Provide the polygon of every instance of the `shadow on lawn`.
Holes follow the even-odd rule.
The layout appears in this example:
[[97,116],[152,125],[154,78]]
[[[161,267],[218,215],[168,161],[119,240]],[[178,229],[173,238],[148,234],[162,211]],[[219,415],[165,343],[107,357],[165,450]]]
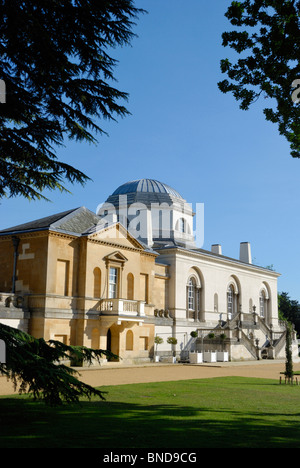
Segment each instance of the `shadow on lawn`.
[[228,448],[232,447],[251,448],[299,448],[300,432],[298,414],[290,415],[294,419],[289,422],[288,415],[269,414],[267,421],[258,414],[249,414],[220,409],[196,408],[187,406],[165,405],[148,405],[108,402],[85,402],[80,406],[65,406],[58,408],[49,408],[43,404],[23,399],[0,399],[0,448],[7,448],[152,448]]

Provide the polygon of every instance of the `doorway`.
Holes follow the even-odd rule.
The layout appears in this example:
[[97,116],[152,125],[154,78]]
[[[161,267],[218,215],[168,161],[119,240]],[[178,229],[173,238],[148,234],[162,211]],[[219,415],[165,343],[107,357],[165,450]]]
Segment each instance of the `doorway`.
[[[111,325],[113,326],[109,328],[107,332],[107,344],[106,349],[114,354],[118,356],[119,354],[119,335],[116,325]],[[119,361],[119,359],[117,358],[108,358],[108,361]]]

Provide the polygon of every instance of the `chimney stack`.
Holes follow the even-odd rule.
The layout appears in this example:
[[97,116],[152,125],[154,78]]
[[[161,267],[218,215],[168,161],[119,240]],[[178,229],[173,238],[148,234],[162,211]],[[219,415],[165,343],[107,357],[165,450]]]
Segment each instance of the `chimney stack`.
[[240,245],[240,261],[247,263],[252,264],[251,251],[251,247],[249,242],[241,242]]
[[220,244],[215,244],[211,246],[211,250],[213,254],[214,253],[217,254],[222,255],[222,249]]

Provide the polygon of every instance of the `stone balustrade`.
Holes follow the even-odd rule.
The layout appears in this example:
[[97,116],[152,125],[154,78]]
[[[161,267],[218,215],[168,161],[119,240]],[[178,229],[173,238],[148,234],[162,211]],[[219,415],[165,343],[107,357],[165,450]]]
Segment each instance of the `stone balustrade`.
[[99,309],[101,313],[105,314],[120,315],[141,316],[145,315],[144,305],[146,304],[142,301],[137,301],[125,299],[104,299],[100,301]]

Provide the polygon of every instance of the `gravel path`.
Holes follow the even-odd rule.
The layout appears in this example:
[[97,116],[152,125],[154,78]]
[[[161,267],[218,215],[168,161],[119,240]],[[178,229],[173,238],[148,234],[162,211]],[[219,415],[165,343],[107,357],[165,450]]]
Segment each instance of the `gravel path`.
[[[182,364],[164,365],[158,364],[152,365],[125,367],[127,368],[115,367],[103,368],[100,370],[80,370],[80,379],[85,382],[93,386],[117,385],[131,383],[139,383],[161,381],[171,381],[193,379],[207,378],[229,376],[238,376],[253,377],[275,379],[280,379],[280,372],[285,371],[285,361],[273,363],[262,361],[256,362],[250,363],[234,363],[190,365]],[[294,363],[294,371],[300,370],[300,363]]]
[[[95,387],[133,383],[140,383],[160,381],[171,381],[193,379],[207,378],[229,376],[239,376],[263,378],[274,379],[279,381],[280,375],[285,369],[285,361],[253,361],[249,362],[242,362],[192,365],[182,364],[162,364],[160,363],[126,367],[118,365],[109,364],[100,368],[79,368],[79,378],[86,383]],[[15,393],[12,383],[2,376],[0,379],[0,395],[10,395]],[[294,371],[300,370],[300,361],[293,364]]]

